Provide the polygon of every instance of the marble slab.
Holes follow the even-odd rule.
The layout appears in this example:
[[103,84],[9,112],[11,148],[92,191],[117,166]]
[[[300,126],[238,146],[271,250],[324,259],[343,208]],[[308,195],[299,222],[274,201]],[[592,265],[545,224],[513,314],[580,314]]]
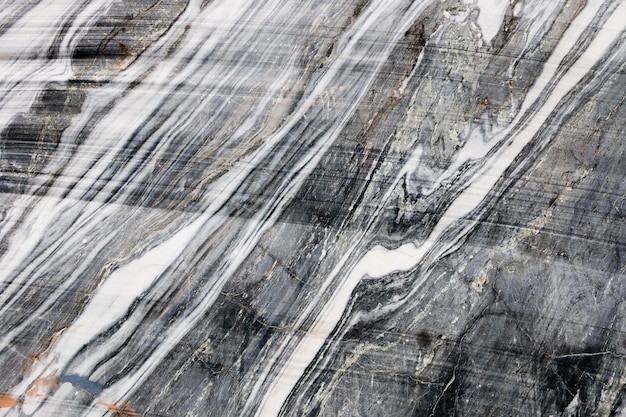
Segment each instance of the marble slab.
[[626,416],[624,400],[626,381],[626,0],[94,0],[0,0],[0,370],[0,416],[605,416]]

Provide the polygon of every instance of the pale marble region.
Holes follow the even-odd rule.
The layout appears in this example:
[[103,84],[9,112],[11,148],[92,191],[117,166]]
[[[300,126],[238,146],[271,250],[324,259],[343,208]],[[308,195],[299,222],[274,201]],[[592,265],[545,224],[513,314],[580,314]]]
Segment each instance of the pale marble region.
[[624,400],[626,381],[626,0],[377,0],[331,1],[175,0],[101,1],[0,1],[0,365],[0,416],[626,416]]

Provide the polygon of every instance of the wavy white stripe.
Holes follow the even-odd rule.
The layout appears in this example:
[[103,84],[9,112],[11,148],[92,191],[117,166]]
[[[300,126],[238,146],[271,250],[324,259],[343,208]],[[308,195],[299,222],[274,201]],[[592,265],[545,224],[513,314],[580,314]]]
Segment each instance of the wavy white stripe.
[[[279,372],[257,415],[262,416],[276,416],[287,398],[341,318],[353,291],[363,277],[378,278],[399,271],[405,271],[415,268],[431,250],[445,231],[459,219],[463,219],[478,207],[517,156],[544,124],[549,116],[563,98],[604,56],[625,27],[626,3],[622,3],[614,12],[584,53],[560,80],[548,98],[519,131],[508,138],[506,144],[493,154],[480,170],[469,181],[469,186],[458,195],[442,216],[439,222],[426,240],[420,243],[409,242],[393,250],[378,245],[367,252],[345,277],[329,299],[311,327],[285,362],[281,364]],[[595,16],[602,4],[598,2],[588,4],[572,24],[551,56],[533,89],[528,95],[517,120],[521,119],[553,78],[557,65],[576,43],[581,33]],[[482,149],[480,153],[466,145],[465,160],[483,157],[486,151],[499,143],[501,139],[492,141],[489,149]],[[455,243],[450,241],[436,253],[430,254],[432,260],[436,258]],[[474,222],[455,238],[460,239],[474,226]],[[336,279],[335,275],[331,274],[326,281]]]

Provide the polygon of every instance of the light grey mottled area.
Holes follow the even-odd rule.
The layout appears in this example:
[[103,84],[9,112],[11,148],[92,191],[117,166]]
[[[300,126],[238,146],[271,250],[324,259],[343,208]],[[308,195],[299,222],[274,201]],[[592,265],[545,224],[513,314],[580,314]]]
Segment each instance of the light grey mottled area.
[[626,1],[542,0],[169,1],[52,1],[0,2],[0,365],[0,416],[469,416],[622,416],[626,369],[626,73]]

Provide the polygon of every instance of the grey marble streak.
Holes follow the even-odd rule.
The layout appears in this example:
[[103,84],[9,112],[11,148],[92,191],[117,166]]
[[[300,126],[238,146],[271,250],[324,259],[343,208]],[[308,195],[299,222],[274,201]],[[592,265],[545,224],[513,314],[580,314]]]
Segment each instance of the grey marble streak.
[[190,0],[90,1],[0,1],[0,365],[0,415],[5,416],[226,416],[326,415],[331,416],[621,416],[626,373],[626,205],[625,122],[626,2],[570,0],[394,0],[314,1]]

